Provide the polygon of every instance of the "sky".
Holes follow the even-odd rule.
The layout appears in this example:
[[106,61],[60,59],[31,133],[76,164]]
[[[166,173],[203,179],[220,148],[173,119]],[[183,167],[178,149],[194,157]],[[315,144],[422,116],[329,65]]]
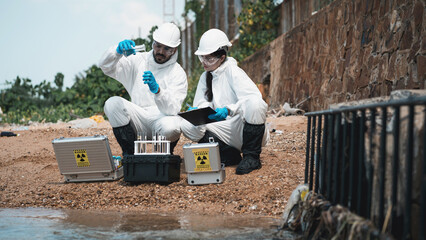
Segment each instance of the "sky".
[[31,84],[35,85],[45,80],[56,86],[53,82],[55,75],[60,71],[64,76],[64,87],[71,87],[74,82],[75,76],[90,68],[93,64],[97,64],[102,55],[109,47],[118,44],[121,40],[139,37],[145,38],[152,27],[163,23],[163,2],[166,3],[166,20],[170,20],[174,2],[174,16],[179,25],[183,24],[182,14],[185,0],[0,0],[0,89],[9,88],[5,81],[14,82],[17,76],[31,79]]

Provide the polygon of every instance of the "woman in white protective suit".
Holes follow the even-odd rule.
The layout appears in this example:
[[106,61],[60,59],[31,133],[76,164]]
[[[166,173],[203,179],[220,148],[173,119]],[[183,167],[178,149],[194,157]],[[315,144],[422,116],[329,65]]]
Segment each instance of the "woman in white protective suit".
[[136,53],[134,48],[135,44],[132,40],[125,40],[107,50],[101,59],[99,65],[103,72],[123,84],[131,98],[131,103],[123,98],[116,96],[110,98],[105,102],[104,111],[108,118],[116,138],[123,151],[123,155],[132,155],[134,151],[134,141],[140,132],[149,139],[156,134],[164,136],[171,141],[171,153],[180,137],[180,124],[181,118],[177,116],[187,92],[187,79],[185,71],[177,62],[177,48],[180,43],[180,31],[177,26],[171,23],[164,23],[153,34],[153,50],[141,53]]
[[[205,71],[200,77],[196,91],[193,104],[193,108],[200,108],[210,106],[217,112],[208,117],[219,121],[217,122],[199,126],[195,126],[187,121],[182,121],[182,131],[184,135],[193,141],[198,142],[208,142],[209,137],[213,137],[219,144],[221,161],[227,166],[239,164],[236,170],[236,174],[246,174],[256,169],[261,168],[260,156],[261,148],[266,142],[268,132],[265,128],[267,105],[263,100],[260,92],[254,83],[241,68],[238,67],[235,59],[227,56],[228,47],[232,46],[228,38],[225,33],[217,29],[210,29],[202,35],[198,49],[195,53],[199,58],[203,66]],[[244,157],[241,160],[241,151]]]

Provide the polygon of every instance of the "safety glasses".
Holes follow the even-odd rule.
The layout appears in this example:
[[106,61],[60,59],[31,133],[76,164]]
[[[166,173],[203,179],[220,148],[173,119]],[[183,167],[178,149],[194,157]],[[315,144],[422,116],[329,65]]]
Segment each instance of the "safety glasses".
[[158,53],[162,53],[167,56],[171,56],[174,52],[174,49],[176,48],[169,47],[165,45],[159,43],[155,41],[154,41],[152,46],[155,52]]
[[211,66],[215,64],[219,61],[220,58],[209,55],[198,55],[198,57],[201,63],[202,63],[208,66]]

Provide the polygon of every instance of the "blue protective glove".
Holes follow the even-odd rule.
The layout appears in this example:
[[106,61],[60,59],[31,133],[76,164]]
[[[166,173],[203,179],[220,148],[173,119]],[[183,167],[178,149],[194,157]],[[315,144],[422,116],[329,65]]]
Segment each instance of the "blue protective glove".
[[159,90],[159,86],[154,77],[151,71],[145,71],[143,77],[144,84],[148,84],[150,91],[155,94],[158,93]]
[[116,48],[117,53],[122,54],[126,56],[133,54],[136,54],[135,49],[132,47],[135,47],[135,42],[131,40],[122,40],[118,45],[117,50]]
[[190,107],[189,106],[188,111],[198,109],[198,107]]
[[209,115],[208,118],[213,120],[220,121],[225,119],[228,115],[228,110],[225,106],[224,108],[217,108],[215,109],[216,113],[214,114]]

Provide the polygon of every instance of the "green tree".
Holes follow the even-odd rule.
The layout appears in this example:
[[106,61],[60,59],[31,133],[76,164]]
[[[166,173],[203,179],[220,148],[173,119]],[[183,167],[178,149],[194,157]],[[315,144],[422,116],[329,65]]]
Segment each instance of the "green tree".
[[4,112],[13,111],[20,108],[25,109],[34,108],[34,103],[36,99],[36,92],[31,83],[31,80],[27,78],[21,79],[18,75],[14,82],[6,81],[6,85],[10,85],[10,88],[1,90],[0,92],[1,96],[0,102],[0,106]]
[[103,112],[103,107],[104,103],[109,97],[114,96],[120,96],[129,99],[128,93],[127,93],[122,85],[117,81],[105,75],[100,68],[94,65],[85,71],[85,76],[76,76],[75,82],[72,87],[69,91],[72,93],[73,97],[71,104],[91,114],[97,114]]
[[242,5],[243,7],[237,19],[240,25],[239,30],[239,37],[238,42],[235,47],[231,48],[231,55],[235,57],[238,61],[242,61],[247,57],[251,55],[277,37],[277,30],[279,23],[279,18],[278,11],[276,11],[276,6],[274,2],[269,0],[242,0]]
[[64,82],[64,75],[61,73],[57,73],[55,77],[54,82],[56,85],[58,89],[56,90],[62,91],[63,86]]

